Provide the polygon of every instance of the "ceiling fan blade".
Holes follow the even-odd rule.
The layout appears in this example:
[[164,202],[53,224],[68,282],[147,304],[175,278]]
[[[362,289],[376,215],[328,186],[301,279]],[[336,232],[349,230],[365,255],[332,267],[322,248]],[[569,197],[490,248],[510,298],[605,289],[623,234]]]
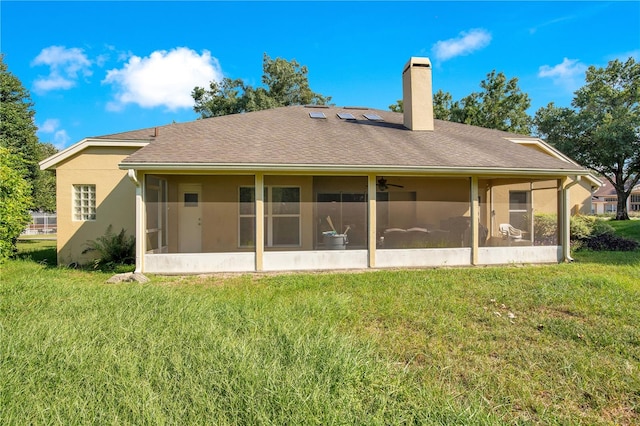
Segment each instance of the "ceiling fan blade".
[[387,183],[386,186],[391,186],[400,188],[404,188],[404,186],[403,185],[393,184]]

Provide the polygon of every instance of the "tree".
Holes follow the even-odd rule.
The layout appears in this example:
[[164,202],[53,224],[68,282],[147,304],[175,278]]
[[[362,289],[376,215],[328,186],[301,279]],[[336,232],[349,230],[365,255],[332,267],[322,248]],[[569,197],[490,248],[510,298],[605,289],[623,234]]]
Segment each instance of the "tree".
[[[522,92],[518,86],[518,78],[508,80],[502,72],[498,73],[494,70],[480,84],[483,92],[474,92],[458,101],[453,101],[451,93],[438,90],[433,96],[434,118],[444,120],[524,134],[530,134],[532,118],[526,112],[531,103],[527,94]],[[403,112],[402,101],[398,100],[395,104],[389,106],[390,111]]]
[[[452,96],[449,92],[443,92],[442,90],[438,90],[433,97],[433,106],[434,118],[437,119],[450,121],[451,114]],[[399,99],[401,100],[397,100],[395,104],[389,105],[389,110],[393,112],[404,113],[403,100]]]
[[0,263],[15,254],[16,250],[16,243],[17,239],[31,219],[28,211],[31,203],[30,188],[29,183],[24,179],[22,170],[23,164],[22,159],[17,155],[11,152],[8,148],[0,146]]
[[523,134],[529,134],[531,130],[531,117],[525,112],[531,105],[529,97],[518,88],[518,78],[507,79],[502,72],[497,73],[494,69],[480,84],[483,91],[479,92],[474,92],[458,101],[451,104],[450,111],[451,121]]
[[4,57],[0,55],[0,146],[7,148],[10,153],[16,156],[14,164],[32,189],[33,193],[32,204],[28,207],[32,210],[54,211],[56,206],[55,199],[55,177],[52,171],[41,171],[37,163],[58,151],[53,145],[40,143],[36,135],[37,128],[34,122],[34,106],[29,93],[22,85],[19,79],[9,72],[7,66],[4,62]]
[[397,100],[395,104],[389,105],[389,107],[388,107],[390,111],[399,113],[403,113],[404,109],[403,108],[403,100]]
[[438,90],[434,95],[433,100],[434,118],[449,121],[451,121],[451,110],[453,102],[452,99],[452,95],[448,92],[443,92],[442,90]]
[[[38,170],[35,178],[32,182],[32,196],[33,200],[31,210],[49,212],[56,212],[56,181],[55,172],[48,170]],[[50,143],[38,143],[38,155],[37,160],[41,161],[58,152],[58,149]]]
[[583,165],[597,172],[610,181],[616,191],[618,200],[616,219],[621,220],[629,219],[626,203],[632,189],[640,180],[640,64],[630,57],[625,63],[618,60],[610,61],[606,68],[597,68],[591,65],[586,72],[586,84],[576,91],[571,104],[573,108],[560,108],[551,103],[536,112],[534,123],[540,136]]
[[308,79],[308,70],[306,66],[302,66],[295,60],[288,61],[281,58],[272,59],[265,53],[263,57],[263,70],[262,83],[265,87],[254,88],[244,83],[242,79],[223,78],[221,82],[212,81],[207,89],[200,87],[195,87],[191,94],[195,102],[194,111],[205,118],[230,114],[262,110],[281,106],[310,104],[317,105],[322,105],[330,102],[330,98],[314,92],[310,89]]
[[37,128],[34,123],[34,117],[35,113],[29,92],[23,87],[19,79],[9,72],[7,66],[4,62],[4,56],[0,54],[0,146],[7,148],[9,152],[17,156],[16,166],[24,173],[24,177],[30,182],[35,178],[38,172],[38,139],[36,135]]

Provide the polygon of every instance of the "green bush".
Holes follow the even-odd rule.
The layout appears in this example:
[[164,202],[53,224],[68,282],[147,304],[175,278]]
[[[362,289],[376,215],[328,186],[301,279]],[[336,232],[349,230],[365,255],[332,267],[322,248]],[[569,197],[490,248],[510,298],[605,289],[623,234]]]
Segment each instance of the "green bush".
[[94,240],[88,241],[87,247],[82,253],[97,252],[99,256],[93,263],[95,268],[104,267],[113,269],[119,265],[130,265],[135,263],[135,237],[126,234],[125,228],[117,234],[113,233],[112,229],[112,225],[109,225],[104,235]]
[[598,251],[632,251],[640,248],[640,243],[634,240],[608,233],[602,233],[604,234],[594,235],[582,242],[582,248]]
[[615,230],[607,221],[600,219],[596,219],[593,224],[592,228],[591,237],[594,237],[604,235],[615,235]]
[[4,147],[0,147],[0,264],[8,258],[16,254],[16,245],[17,239],[31,219],[28,208],[32,204],[31,193],[31,187],[20,172],[19,159]]
[[575,216],[571,218],[570,230],[571,234],[571,244],[574,250],[587,249],[597,251],[630,251],[638,249],[640,245],[636,241],[619,236],[615,234],[615,230],[606,220],[599,217],[589,216]]
[[534,215],[534,240],[537,245],[553,245],[557,244],[558,236],[557,215],[548,213],[538,213]]
[[592,228],[596,218],[591,216],[584,216],[578,215],[571,217],[570,223],[570,237],[572,241],[580,241],[585,239],[591,236]]

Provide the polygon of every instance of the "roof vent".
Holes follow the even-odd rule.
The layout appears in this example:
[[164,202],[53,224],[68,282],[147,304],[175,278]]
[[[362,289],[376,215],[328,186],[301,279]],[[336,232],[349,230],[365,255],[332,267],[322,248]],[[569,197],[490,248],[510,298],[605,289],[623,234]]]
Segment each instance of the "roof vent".
[[363,115],[367,120],[374,121],[384,121],[382,117],[377,114],[366,113],[368,114],[363,114]]
[[356,120],[356,118],[353,114],[349,113],[338,113],[337,115],[340,119],[347,120]]

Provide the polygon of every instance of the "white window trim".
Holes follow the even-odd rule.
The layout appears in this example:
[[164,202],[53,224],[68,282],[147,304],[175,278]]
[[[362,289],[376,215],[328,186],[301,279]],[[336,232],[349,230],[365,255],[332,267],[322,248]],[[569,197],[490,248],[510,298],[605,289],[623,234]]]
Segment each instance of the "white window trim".
[[[298,200],[298,213],[276,214],[273,213],[273,207],[272,196],[274,188],[297,188],[301,198],[301,187],[294,185],[265,185],[264,188],[266,193],[265,200],[265,206],[264,219],[266,219],[265,234],[265,247],[272,248],[298,248],[302,246],[302,216],[301,212],[302,208],[302,202]],[[298,244],[273,244],[273,218],[284,218],[286,217],[294,217],[298,218]],[[238,203],[238,218],[255,218],[255,211],[251,214],[242,214],[240,211],[240,201]],[[240,245],[240,220],[238,220],[238,246],[241,248],[248,248],[254,246],[244,245]],[[240,186],[238,190],[238,200],[240,200],[240,195],[241,188],[250,188],[254,189],[254,204],[255,202],[255,186]]]
[[[96,221],[97,215],[97,209],[96,205],[97,191],[95,184],[72,184],[72,209],[73,221],[78,222],[89,222]],[[84,205],[85,200],[88,204]],[[81,198],[77,198],[79,194]]]

